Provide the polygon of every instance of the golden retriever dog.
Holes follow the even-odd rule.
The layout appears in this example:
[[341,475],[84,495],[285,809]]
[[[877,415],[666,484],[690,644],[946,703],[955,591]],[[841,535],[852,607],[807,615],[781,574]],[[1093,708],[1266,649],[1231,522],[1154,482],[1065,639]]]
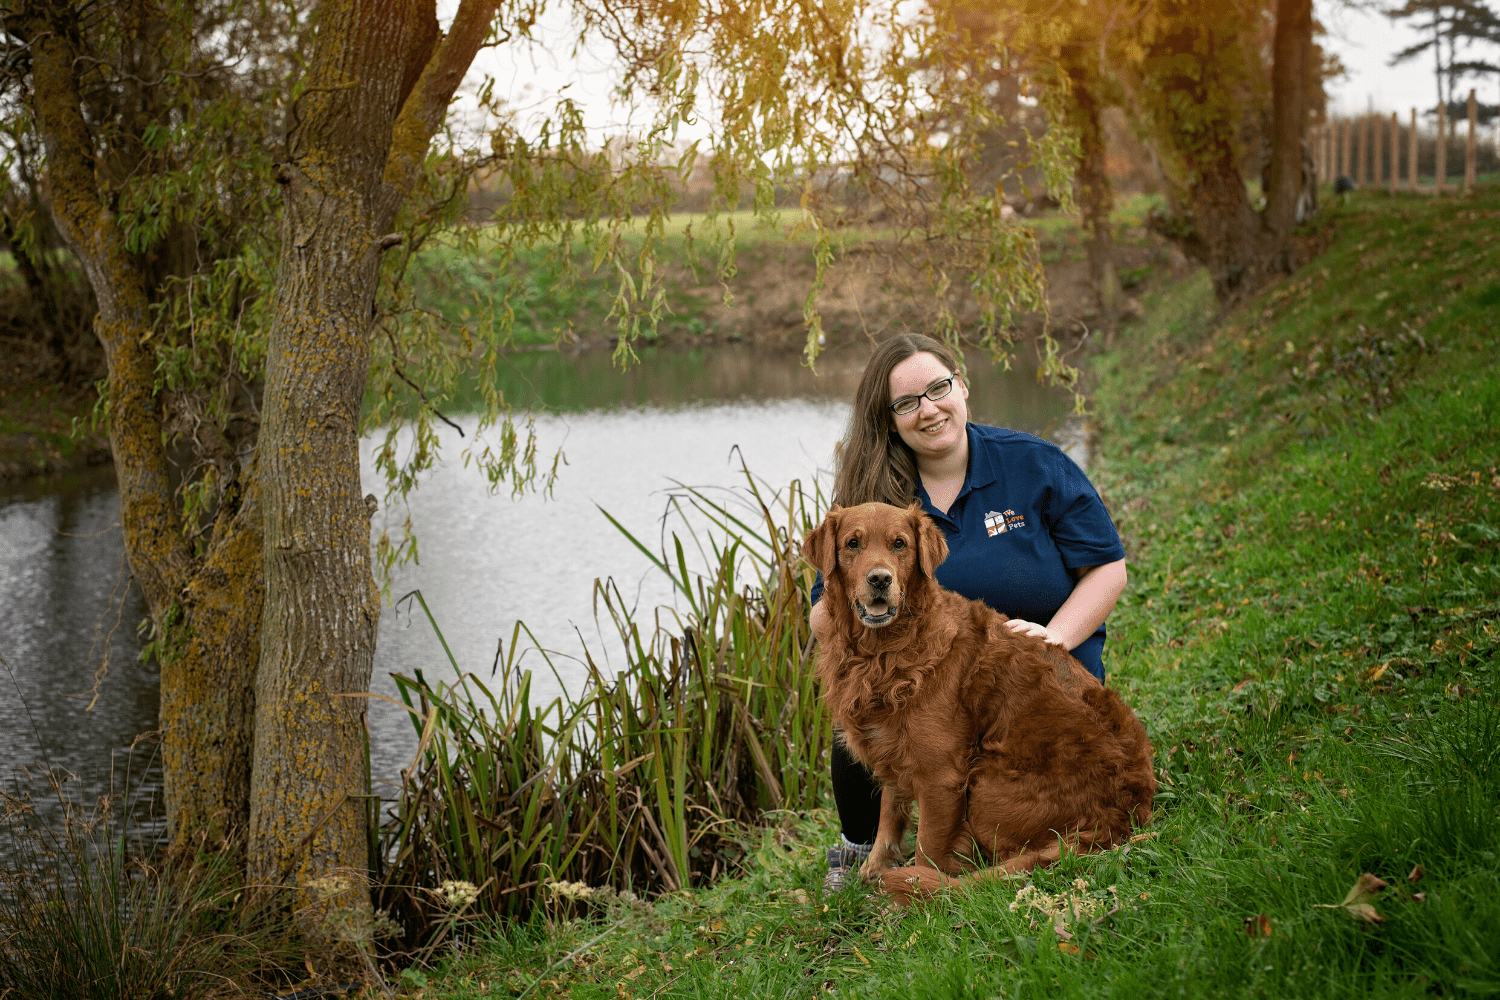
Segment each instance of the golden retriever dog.
[[[989,866],[981,877],[1028,870],[1057,861],[1064,847],[1081,852],[1108,849],[1148,822],[1157,785],[1146,730],[1128,707],[1061,647],[1007,629],[1007,616],[941,587],[933,573],[948,554],[944,535],[916,504],[906,509],[876,503],[834,509],[804,542],[803,554],[823,573],[829,621],[819,632],[819,674],[824,696],[850,750],[883,784],[878,833],[862,874],[901,902],[930,894],[966,871]],[[900,869],[911,803],[919,812],[914,864]]]

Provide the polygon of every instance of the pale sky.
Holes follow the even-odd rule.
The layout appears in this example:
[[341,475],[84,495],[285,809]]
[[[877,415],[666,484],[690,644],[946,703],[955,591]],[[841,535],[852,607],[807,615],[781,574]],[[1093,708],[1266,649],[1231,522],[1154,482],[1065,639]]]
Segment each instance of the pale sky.
[[[1323,0],[1315,4],[1316,15],[1329,33],[1320,43],[1340,56],[1350,75],[1327,84],[1332,110],[1337,114],[1352,114],[1368,110],[1401,112],[1403,120],[1412,106],[1420,112],[1437,106],[1433,55],[1428,51],[1394,68],[1387,65],[1391,55],[1423,39],[1423,35],[1411,27],[1413,20],[1393,22],[1383,14]],[[1469,88],[1476,88],[1478,101],[1495,104],[1500,87],[1495,75],[1484,77],[1468,77],[1459,82],[1459,95],[1466,96]],[[1476,46],[1466,52],[1460,48],[1459,57],[1500,62],[1500,47]]]

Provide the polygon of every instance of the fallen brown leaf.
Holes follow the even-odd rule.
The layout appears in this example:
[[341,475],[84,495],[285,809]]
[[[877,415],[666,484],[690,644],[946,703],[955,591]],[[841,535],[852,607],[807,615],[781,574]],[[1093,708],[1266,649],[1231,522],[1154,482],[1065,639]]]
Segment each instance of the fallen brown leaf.
[[1077,945],[1066,942],[1058,942],[1058,949],[1063,953],[1076,955],[1081,954],[1083,959],[1089,961],[1097,960],[1095,954],[1091,952],[1081,952]]
[[1257,937],[1268,938],[1272,935],[1272,923],[1269,917],[1263,913],[1257,916],[1245,918],[1245,927],[1247,935],[1253,938]]
[[1376,911],[1371,902],[1380,891],[1388,886],[1386,882],[1368,872],[1361,874],[1341,904],[1314,904],[1315,908],[1344,909],[1357,919],[1374,924],[1382,924],[1385,918]]
[[1416,864],[1407,877],[1409,882],[1414,883],[1420,881],[1425,874],[1425,870],[1421,864]]

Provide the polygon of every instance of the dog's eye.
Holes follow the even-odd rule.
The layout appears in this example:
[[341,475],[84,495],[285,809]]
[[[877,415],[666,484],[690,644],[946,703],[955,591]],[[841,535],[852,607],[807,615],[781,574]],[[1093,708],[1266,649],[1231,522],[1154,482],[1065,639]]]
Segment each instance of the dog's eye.
[[860,546],[859,540],[856,538],[850,538],[846,543],[846,548],[853,550],[858,550]]
[[907,544],[904,538],[898,538],[893,541],[892,546],[893,550],[898,551],[903,550]]

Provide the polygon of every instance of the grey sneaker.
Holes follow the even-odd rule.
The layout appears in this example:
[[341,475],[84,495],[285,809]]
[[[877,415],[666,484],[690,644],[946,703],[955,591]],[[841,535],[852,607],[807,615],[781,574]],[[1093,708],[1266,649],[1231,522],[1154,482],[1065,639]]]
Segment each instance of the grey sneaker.
[[848,846],[842,845],[828,850],[826,856],[828,869],[824,882],[825,891],[836,892],[842,888],[846,879],[856,877],[859,868],[869,856],[871,845]]

